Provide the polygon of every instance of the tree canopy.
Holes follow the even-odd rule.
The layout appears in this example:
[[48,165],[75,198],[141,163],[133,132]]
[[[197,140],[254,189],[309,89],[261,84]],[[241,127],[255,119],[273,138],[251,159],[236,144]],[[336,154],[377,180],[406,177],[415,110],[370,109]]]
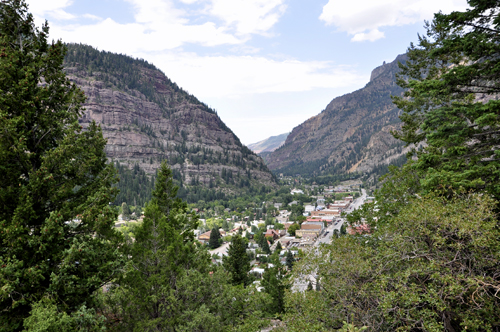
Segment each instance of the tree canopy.
[[404,111],[401,117],[403,124],[402,130],[395,133],[396,137],[413,146],[412,154],[419,159],[411,166],[419,172],[422,186],[427,192],[437,190],[448,195],[460,189],[477,191],[484,190],[498,199],[500,195],[499,135],[500,131],[500,102],[496,96],[500,91],[500,42],[499,9],[497,1],[485,0],[468,0],[471,8],[463,12],[454,12],[447,15],[438,12],[432,22],[427,24],[427,36],[420,36],[418,45],[411,45],[408,51],[408,60],[399,74],[398,84],[407,89],[403,97],[394,97],[396,105]]
[[0,97],[0,238],[0,331],[17,331],[22,329],[22,323],[36,303],[49,300],[60,312],[70,313],[78,311],[84,304],[91,305],[93,293],[112,278],[121,265],[117,249],[120,240],[112,227],[117,214],[108,204],[114,200],[117,191],[112,186],[116,181],[114,168],[107,161],[104,149],[106,142],[99,127],[94,122],[84,129],[77,123],[82,111],[81,105],[85,99],[83,92],[66,78],[62,65],[66,49],[60,41],[47,43],[49,29],[47,23],[37,30],[23,0],[11,0],[0,3]]

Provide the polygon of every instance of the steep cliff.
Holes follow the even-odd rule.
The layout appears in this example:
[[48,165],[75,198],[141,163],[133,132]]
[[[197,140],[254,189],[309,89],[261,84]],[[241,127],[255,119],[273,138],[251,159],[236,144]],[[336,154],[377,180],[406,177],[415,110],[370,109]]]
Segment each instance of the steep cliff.
[[[107,52],[103,52],[86,45],[69,44],[65,64],[67,76],[84,91],[87,97],[84,113],[80,121],[84,127],[93,119],[101,125],[104,136],[109,140],[105,150],[109,158],[131,169],[139,167],[148,174],[154,174],[162,160],[167,159],[173,170],[175,179],[184,187],[196,187],[195,192],[201,188],[220,189],[227,193],[234,193],[247,188],[275,185],[273,177],[261,158],[244,146],[235,135],[221,120],[215,112],[172,82],[159,70],[145,61]],[[192,196],[192,200],[209,198]]]
[[326,173],[369,172],[381,165],[386,165],[400,158],[403,153],[403,144],[392,137],[390,131],[396,129],[400,126],[399,111],[392,102],[390,95],[402,95],[402,89],[396,85],[395,74],[399,71],[398,63],[406,60],[406,55],[399,55],[394,61],[376,68],[372,72],[370,82],[363,88],[351,93],[333,99],[322,112],[294,128],[288,136],[284,145],[267,156],[266,160],[270,169],[287,174],[317,175]]

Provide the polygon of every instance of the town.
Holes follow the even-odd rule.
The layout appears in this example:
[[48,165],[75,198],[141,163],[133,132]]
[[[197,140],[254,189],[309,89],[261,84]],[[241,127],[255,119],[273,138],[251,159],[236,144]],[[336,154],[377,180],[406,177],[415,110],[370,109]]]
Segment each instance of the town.
[[[373,202],[374,198],[368,196],[362,182],[354,180],[345,182],[334,186],[305,185],[289,186],[288,195],[261,202],[259,205],[252,203],[243,211],[240,209],[232,210],[221,205],[210,208],[203,209],[194,204],[190,207],[199,217],[199,227],[195,232],[196,238],[201,245],[207,246],[213,263],[219,265],[223,263],[223,257],[227,256],[233,237],[239,235],[246,240],[247,254],[250,258],[251,274],[258,289],[262,289],[259,284],[265,269],[273,267],[270,255],[278,256],[281,265],[290,270],[294,262],[299,260],[322,245],[331,243],[333,237],[358,234],[368,234],[370,230],[367,224],[347,225],[346,216],[366,203]],[[115,227],[124,233],[133,236],[133,227],[142,221],[142,215],[134,221],[135,213],[130,214],[124,204]],[[292,291],[304,291],[309,287],[318,287],[315,275],[308,275],[295,280]],[[284,179],[290,183],[295,183],[289,179]],[[292,197],[292,201],[286,202]]]

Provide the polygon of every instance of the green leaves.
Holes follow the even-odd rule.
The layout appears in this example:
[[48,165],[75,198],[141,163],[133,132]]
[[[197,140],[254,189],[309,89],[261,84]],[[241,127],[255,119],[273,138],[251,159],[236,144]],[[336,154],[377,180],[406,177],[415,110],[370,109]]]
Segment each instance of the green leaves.
[[0,309],[5,314],[0,316],[0,331],[16,331],[21,329],[23,319],[29,316],[31,305],[50,295],[59,312],[71,312],[86,302],[91,306],[91,295],[116,274],[120,264],[116,248],[121,240],[112,229],[116,214],[109,205],[117,192],[110,186],[117,180],[112,165],[108,165],[104,149],[106,142],[99,127],[93,123],[83,131],[78,122],[85,94],[67,79],[62,67],[65,48],[60,41],[49,44],[47,40],[48,25],[42,26],[41,31],[34,26],[32,14],[27,13],[25,1],[11,0],[0,3],[0,53],[0,117],[0,252],[0,284],[5,286],[0,294]]
[[499,175],[500,164],[494,155],[499,146],[500,106],[495,94],[500,91],[499,70],[499,39],[498,4],[494,1],[472,2],[474,6],[464,12],[455,12],[448,15],[436,14],[432,23],[427,25],[427,36],[421,37],[418,46],[411,45],[408,51],[409,61],[403,67],[397,84],[408,89],[403,98],[394,98],[395,104],[404,111],[401,117],[403,124],[401,131],[393,134],[408,144],[423,145],[420,151],[414,150],[411,154],[419,159],[414,165],[419,171],[424,189],[428,192],[437,190],[446,195],[453,195],[453,190],[480,191],[485,190],[496,198],[500,198]]

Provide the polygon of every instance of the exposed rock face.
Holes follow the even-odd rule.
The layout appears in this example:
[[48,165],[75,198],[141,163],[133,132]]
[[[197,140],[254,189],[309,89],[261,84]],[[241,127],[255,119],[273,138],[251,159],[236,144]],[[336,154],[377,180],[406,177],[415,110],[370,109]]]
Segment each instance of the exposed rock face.
[[406,55],[400,55],[392,62],[373,69],[370,81],[364,88],[337,98],[333,99],[323,112],[311,118],[295,128],[288,136],[284,145],[270,154],[266,160],[270,169],[289,174],[299,173],[305,175],[319,174],[326,172],[330,173],[355,172],[367,172],[372,170],[375,166],[388,163],[403,154],[402,143],[393,138],[389,131],[400,128],[399,111],[392,102],[390,95],[401,95],[403,91],[396,84],[395,74],[399,71],[398,62],[406,61]]
[[[86,93],[87,100],[81,122],[84,127],[93,120],[100,124],[104,135],[109,140],[105,150],[109,158],[131,167],[136,163],[149,174],[154,174],[162,160],[167,159],[172,168],[180,172],[184,184],[200,184],[212,187],[225,186],[231,184],[221,178],[222,173],[232,171],[232,185],[241,178],[246,184],[271,185],[275,183],[271,174],[262,159],[241,144],[239,140],[213,111],[173,83],[160,71],[143,61],[105,52],[100,52],[88,46],[70,44],[65,66],[68,77]],[[120,61],[125,64],[116,65]]]

